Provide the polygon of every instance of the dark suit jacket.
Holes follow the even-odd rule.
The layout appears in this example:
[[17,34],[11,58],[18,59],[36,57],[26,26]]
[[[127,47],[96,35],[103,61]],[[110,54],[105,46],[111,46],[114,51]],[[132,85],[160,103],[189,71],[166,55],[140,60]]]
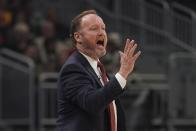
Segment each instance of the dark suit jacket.
[[117,110],[117,125],[118,131],[125,131],[125,119],[124,112],[117,97],[123,92],[121,87],[115,77],[111,78],[109,82],[103,87],[101,83],[93,69],[89,63],[83,55],[76,51],[69,58],[63,66],[60,72],[58,82],[58,109],[57,130],[60,131],[109,131],[109,123],[108,116],[107,107],[110,102],[115,99]]

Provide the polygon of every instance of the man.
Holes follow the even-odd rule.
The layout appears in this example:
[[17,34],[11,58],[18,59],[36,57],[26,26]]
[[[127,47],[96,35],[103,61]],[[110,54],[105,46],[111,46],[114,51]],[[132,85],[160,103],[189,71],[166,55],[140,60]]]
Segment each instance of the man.
[[118,97],[124,90],[126,84],[126,80],[128,76],[133,70],[135,62],[139,56],[141,51],[134,53],[137,46],[134,42],[134,40],[131,41],[127,39],[125,47],[124,52],[120,52],[120,68],[118,73],[113,77],[109,79],[105,74],[104,69],[99,60],[102,57],[106,54],[107,36],[104,23],[101,17],[97,15],[96,11],[92,10],[88,10],[83,12],[77,16],[72,20],[71,27],[71,35],[73,39],[75,44],[76,50],[67,60],[63,66],[60,72],[58,82],[58,114],[57,127],[58,131],[125,131],[125,119],[124,113],[120,104]]

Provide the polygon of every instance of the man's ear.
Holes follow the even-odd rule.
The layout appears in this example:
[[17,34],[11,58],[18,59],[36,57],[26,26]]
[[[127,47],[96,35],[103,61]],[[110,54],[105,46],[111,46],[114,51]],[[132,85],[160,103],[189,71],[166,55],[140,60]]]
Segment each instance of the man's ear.
[[77,43],[81,43],[81,36],[79,32],[75,32],[74,35],[74,39],[75,39]]

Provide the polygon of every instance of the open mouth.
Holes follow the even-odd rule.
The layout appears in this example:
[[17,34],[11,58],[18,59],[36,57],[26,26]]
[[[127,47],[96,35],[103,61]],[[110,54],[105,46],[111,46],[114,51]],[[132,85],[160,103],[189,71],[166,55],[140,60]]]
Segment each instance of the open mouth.
[[97,43],[97,45],[102,46],[104,46],[104,40],[98,40]]

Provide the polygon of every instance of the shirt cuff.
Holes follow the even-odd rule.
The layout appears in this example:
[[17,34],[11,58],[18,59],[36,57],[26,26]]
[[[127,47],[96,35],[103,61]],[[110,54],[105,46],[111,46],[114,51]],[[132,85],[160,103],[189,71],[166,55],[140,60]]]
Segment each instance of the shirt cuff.
[[123,90],[126,84],[126,79],[122,77],[118,72],[115,76],[117,80],[122,88]]

